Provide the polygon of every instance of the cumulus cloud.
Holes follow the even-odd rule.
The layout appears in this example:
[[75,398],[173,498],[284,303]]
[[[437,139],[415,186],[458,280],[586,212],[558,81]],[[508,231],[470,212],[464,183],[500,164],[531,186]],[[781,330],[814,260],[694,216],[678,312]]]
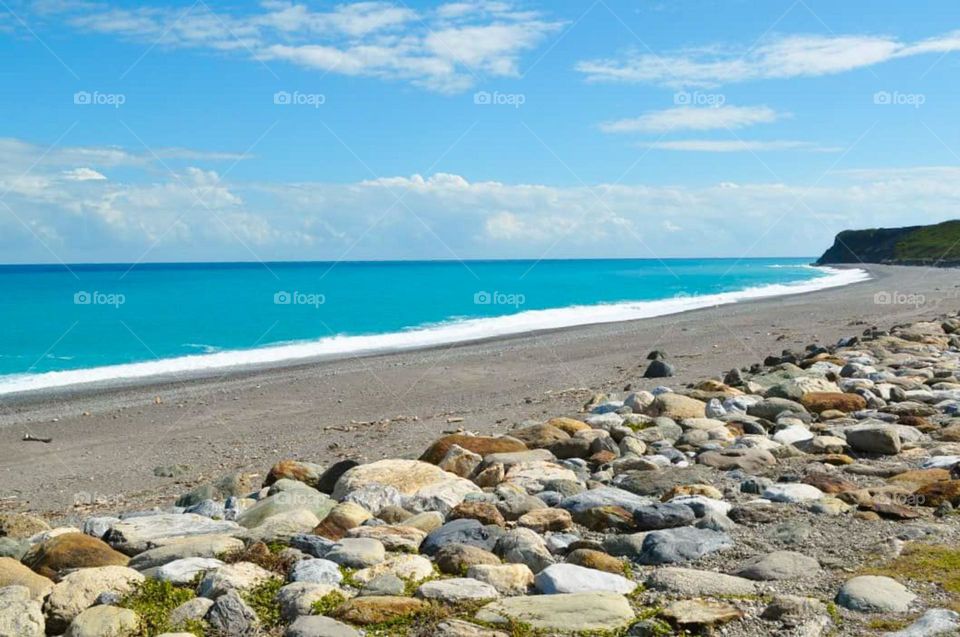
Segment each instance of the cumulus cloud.
[[608,133],[666,133],[685,130],[699,131],[721,129],[737,129],[757,124],[773,122],[785,116],[766,106],[740,106],[694,107],[685,106],[664,110],[649,112],[639,117],[606,122],[600,125],[601,130]]
[[10,139],[0,152],[0,192],[6,192],[0,211],[0,248],[8,261],[49,261],[52,253],[64,261],[345,259],[744,256],[774,254],[813,256],[828,246],[836,232],[845,228],[901,224],[908,214],[912,224],[953,219],[960,204],[960,168],[939,166],[899,170],[867,169],[830,173],[816,186],[786,183],[722,183],[694,186],[601,184],[582,186],[475,181],[457,174],[395,176],[349,183],[233,181],[211,166],[186,166],[171,174],[155,165],[133,163],[111,180],[64,178],[100,169],[90,156],[136,156],[123,148],[61,148],[31,169],[31,160],[47,149]]
[[960,50],[960,31],[953,31],[924,40],[906,42],[887,36],[853,35],[795,35],[776,37],[748,50],[717,45],[666,53],[661,55],[632,50],[618,57],[580,61],[575,67],[591,81],[645,83],[673,86],[714,86],[755,80],[821,76],[836,74],[868,67],[897,59],[927,54],[941,54]]
[[99,172],[90,168],[82,167],[63,171],[63,178],[72,181],[98,181],[107,180],[106,176]]
[[642,147],[658,150],[723,153],[738,152],[759,152],[789,150],[798,150],[814,152],[841,152],[843,148],[837,147],[825,146],[810,142],[790,140],[713,140],[694,139],[690,140],[658,141],[642,143]]
[[402,2],[370,1],[339,4],[327,10],[315,10],[310,5],[286,0],[268,0],[253,10],[241,10],[232,6],[214,7],[204,1],[175,9],[168,6],[127,6],[75,1],[39,9],[39,19],[64,19],[77,30],[111,35],[160,47],[204,49],[239,55],[268,64],[276,60],[330,73],[405,81],[428,89],[448,93],[472,87],[479,76],[505,77],[519,75],[519,56],[540,44],[563,25],[536,12],[522,10],[507,2],[474,1],[446,3],[432,9],[414,10]]

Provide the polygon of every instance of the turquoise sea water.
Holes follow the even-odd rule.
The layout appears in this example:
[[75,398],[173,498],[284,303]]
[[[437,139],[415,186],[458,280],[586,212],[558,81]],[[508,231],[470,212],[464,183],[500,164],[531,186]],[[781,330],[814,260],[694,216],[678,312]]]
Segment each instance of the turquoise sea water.
[[613,260],[531,261],[176,264],[45,266],[0,266],[0,393],[88,382],[277,362],[315,356],[341,356],[374,351],[410,348],[551,328],[661,315],[707,305],[844,284],[856,280],[862,273],[810,268],[807,259],[689,260]]

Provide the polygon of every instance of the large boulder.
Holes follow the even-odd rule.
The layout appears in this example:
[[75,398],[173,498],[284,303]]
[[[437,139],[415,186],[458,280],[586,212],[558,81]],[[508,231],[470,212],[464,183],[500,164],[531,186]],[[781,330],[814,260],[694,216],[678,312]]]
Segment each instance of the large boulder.
[[8,537],[14,539],[25,539],[45,531],[49,531],[51,527],[42,519],[27,514],[19,513],[0,513],[0,537]]
[[836,601],[839,605],[854,611],[876,613],[902,613],[908,611],[911,603],[916,599],[915,595],[894,579],[882,576],[857,576],[844,583],[837,594]]
[[139,571],[155,568],[176,560],[191,558],[215,558],[221,555],[242,551],[244,547],[243,541],[227,535],[216,534],[177,538],[163,545],[138,554],[132,558],[127,565]]
[[11,586],[22,586],[28,589],[34,599],[43,599],[50,591],[54,585],[51,580],[36,573],[16,560],[8,557],[1,557],[0,562],[0,588]]
[[867,405],[867,400],[858,394],[850,393],[840,393],[812,392],[804,395],[801,400],[801,404],[811,412],[819,414],[829,410],[836,410],[846,413],[866,409]]
[[7,637],[42,637],[45,632],[45,624],[40,601],[34,599],[33,593],[26,586],[12,586],[0,587],[0,636]]
[[500,626],[509,626],[513,624],[528,624],[532,629],[565,634],[610,631],[619,630],[634,620],[635,615],[627,598],[619,594],[606,592],[580,593],[514,597],[506,598],[483,607],[476,615],[477,620]]
[[370,485],[379,485],[396,489],[404,498],[404,508],[413,512],[436,510],[446,513],[462,501],[468,493],[480,493],[481,489],[470,481],[443,470],[434,465],[420,461],[397,459],[388,459],[356,467],[346,472],[338,481],[333,492],[333,498],[339,501],[344,499],[352,492]]
[[79,614],[93,605],[99,596],[104,593],[112,593],[121,597],[129,593],[145,579],[143,575],[127,567],[119,566],[105,566],[79,570],[68,574],[58,583],[54,587],[46,601],[44,608],[47,619],[47,631],[52,634],[62,633]]
[[540,571],[535,578],[535,586],[541,593],[550,594],[576,593],[605,591],[623,594],[630,594],[638,584],[620,575],[583,567],[572,564],[554,564]]
[[263,482],[264,486],[270,486],[282,479],[286,479],[298,481],[316,489],[320,479],[326,469],[322,466],[317,464],[290,459],[286,459],[279,462],[273,466]]
[[337,504],[329,496],[303,484],[293,482],[301,486],[289,488],[272,494],[262,499],[239,515],[236,520],[238,524],[248,529],[253,529],[263,524],[272,517],[297,511],[307,511],[313,514],[317,519],[310,527],[316,526]]
[[130,555],[134,555],[163,544],[171,538],[216,534],[235,534],[241,529],[235,522],[215,520],[196,514],[184,513],[182,514],[162,514],[132,517],[121,520],[112,525],[106,535],[105,540],[120,551]]
[[85,610],[73,619],[64,637],[134,637],[140,634],[140,616],[132,610],[105,605],[91,607]]
[[689,418],[703,418],[706,414],[706,403],[696,399],[673,393],[665,393],[658,396],[648,408],[647,415],[666,417],[677,421]]
[[73,569],[115,565],[126,566],[129,560],[127,556],[113,549],[103,541],[81,533],[70,533],[54,537],[36,545],[28,551],[21,561],[40,575],[54,579],[59,573]]

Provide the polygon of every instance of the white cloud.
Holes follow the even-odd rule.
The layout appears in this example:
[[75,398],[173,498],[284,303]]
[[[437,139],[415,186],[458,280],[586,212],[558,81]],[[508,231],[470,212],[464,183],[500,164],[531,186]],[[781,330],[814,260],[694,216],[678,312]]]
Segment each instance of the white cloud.
[[690,140],[658,141],[640,144],[644,147],[659,150],[724,153],[733,152],[757,152],[787,150],[801,150],[817,152],[839,152],[843,150],[838,147],[826,147],[811,142],[784,140],[771,140],[767,141],[735,139],[731,140]]
[[65,179],[72,181],[100,181],[108,179],[103,174],[90,168],[80,167],[63,171],[64,180]]
[[419,13],[400,2],[367,1],[339,5],[322,12],[304,4],[281,0],[267,0],[257,10],[213,9],[204,2],[182,9],[141,6],[131,8],[111,7],[104,4],[78,2],[56,11],[49,9],[42,14],[49,19],[65,19],[77,29],[114,35],[154,46],[204,49],[234,53],[266,63],[282,61],[325,72],[404,81],[439,92],[463,91],[473,85],[479,76],[507,77],[518,76],[520,55],[538,46],[563,23],[546,19],[536,12],[518,10],[507,2],[453,2]]
[[600,125],[601,130],[608,133],[666,133],[684,130],[694,130],[737,129],[761,123],[770,123],[785,116],[766,106],[742,106],[694,107],[685,106],[665,110],[650,112],[636,118],[618,120],[604,123]]
[[849,35],[822,36],[818,35],[792,35],[770,40],[750,49],[732,50],[728,47],[712,46],[659,55],[634,51],[617,58],[581,61],[575,67],[591,81],[647,83],[675,86],[713,86],[762,79],[774,79],[830,75],[868,67],[895,59],[933,53],[944,53],[960,50],[960,31],[953,31],[930,39],[909,43],[885,36]]
[[231,181],[206,165],[183,168],[172,175],[153,164],[133,162],[107,180],[65,180],[65,174],[82,174],[90,156],[134,155],[120,148],[61,148],[54,159],[28,168],[44,147],[9,140],[0,146],[0,189],[14,214],[0,206],[0,248],[9,262],[49,261],[52,257],[33,232],[63,261],[193,260],[451,258],[732,256],[774,254],[813,256],[828,246],[837,231],[847,228],[934,222],[955,217],[960,204],[960,168],[944,166],[835,172],[815,186],[779,183],[722,182],[697,186],[599,184],[592,187],[474,181],[456,174],[397,176],[351,183]]

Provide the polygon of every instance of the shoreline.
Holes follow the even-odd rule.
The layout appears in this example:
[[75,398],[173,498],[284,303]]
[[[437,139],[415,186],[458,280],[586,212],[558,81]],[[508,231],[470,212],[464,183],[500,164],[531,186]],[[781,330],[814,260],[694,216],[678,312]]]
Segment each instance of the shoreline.
[[[823,271],[825,275],[812,279],[769,284],[713,294],[528,310],[496,317],[472,318],[415,327],[395,332],[365,335],[347,335],[290,343],[278,343],[254,349],[224,351],[200,355],[178,356],[148,361],[0,377],[0,399],[10,404],[32,404],[52,398],[84,395],[261,372],[349,359],[412,352],[546,334],[557,331],[664,317],[728,305],[809,293],[853,285],[870,280],[872,276],[862,268],[850,266],[808,266]],[[351,350],[346,342],[355,343]]]
[[[325,463],[348,457],[361,460],[414,455],[441,432],[461,428],[482,433],[503,433],[519,422],[560,413],[575,414],[593,391],[620,393],[626,385],[648,389],[664,383],[677,386],[762,361],[765,356],[858,334],[871,325],[886,327],[960,309],[960,289],[954,272],[867,265],[873,279],[858,284],[802,294],[761,299],[649,319],[568,328],[406,352],[316,362],[189,380],[72,394],[63,391],[27,401],[2,398],[0,461],[0,510],[30,510],[65,520],[92,509],[73,506],[79,496],[126,507],[164,505],[172,483],[188,486],[229,470],[258,471],[287,456]],[[675,378],[642,380],[646,355],[652,349],[665,349],[678,368]],[[923,294],[924,306],[876,305],[874,295],[882,292]],[[174,479],[154,476],[154,468],[185,464],[182,476]],[[50,444],[19,442],[25,433],[54,439]]]

